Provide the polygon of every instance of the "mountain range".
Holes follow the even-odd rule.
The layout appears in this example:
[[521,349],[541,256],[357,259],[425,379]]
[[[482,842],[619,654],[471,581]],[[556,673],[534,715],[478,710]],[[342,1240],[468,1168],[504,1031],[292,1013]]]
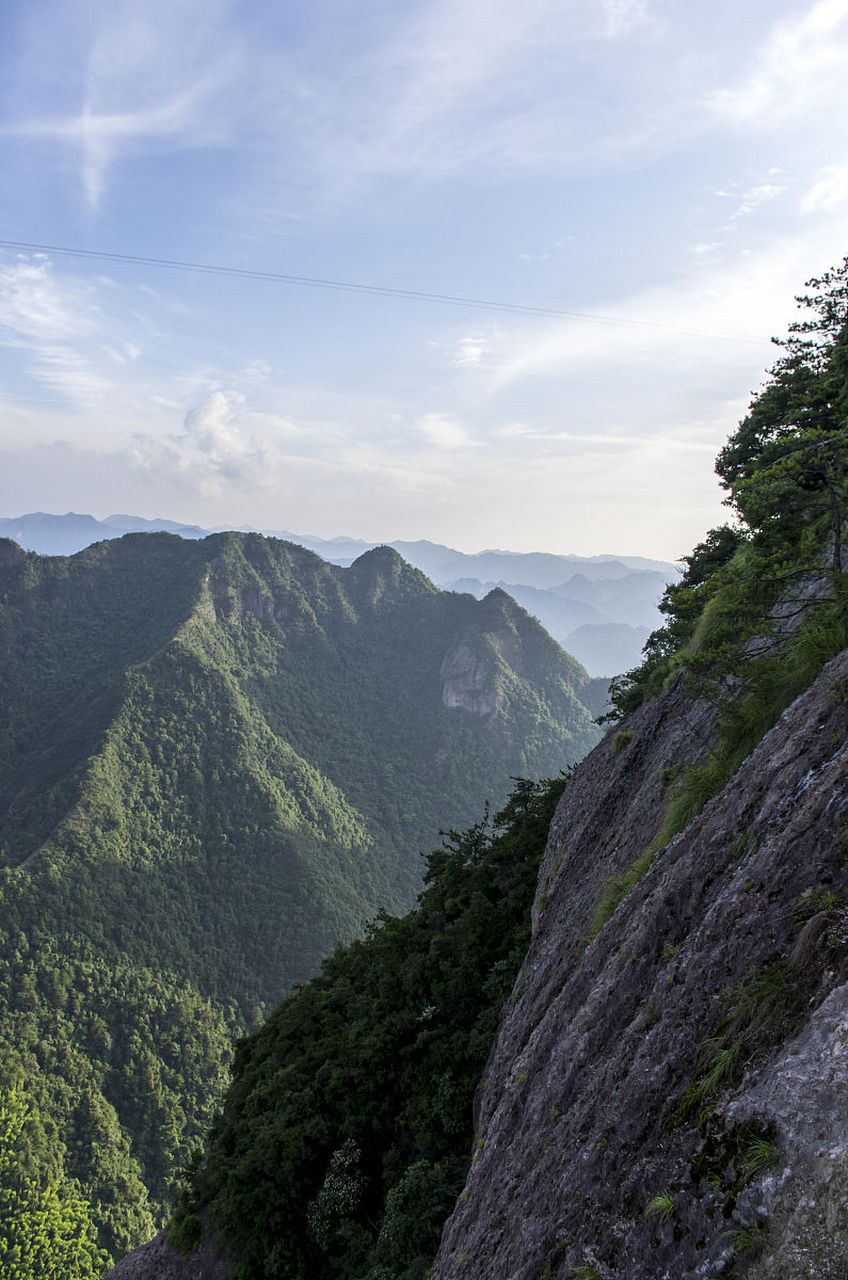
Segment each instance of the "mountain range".
[[[674,564],[642,557],[602,555],[591,557],[489,550],[471,555],[436,542],[397,540],[387,544],[444,590],[468,592],[480,599],[495,587],[504,589],[545,626],[552,636],[594,676],[615,674],[638,665],[643,646],[650,632],[662,623],[657,607],[665,586],[679,577]],[[46,555],[70,555],[100,540],[116,538],[130,532],[169,532],[194,541],[219,531],[162,519],[150,520],[130,515],[112,515],[102,520],[83,514],[31,513],[14,518],[0,518],[0,536],[9,537],[26,549]],[[331,563],[347,567],[359,556],[381,544],[345,537],[329,539],[272,530],[264,533],[308,548]]]
[[553,776],[586,753],[600,735],[593,719],[606,699],[606,682],[592,679],[502,590],[480,599],[440,590],[390,548],[372,549],[346,568],[332,565],[300,546],[254,534],[224,533],[193,540],[155,532],[100,541],[70,557],[42,557],[0,540],[0,1078],[24,1083],[40,1127],[30,1144],[39,1169],[56,1167],[85,1193],[105,1247],[115,1257],[151,1233],[187,1159],[213,1114],[226,1079],[232,1037],[257,1024],[268,1006],[313,973],[336,945],[360,934],[378,911],[408,908],[421,884],[421,853],[439,844],[439,833],[474,821],[485,801],[501,802],[513,776]]

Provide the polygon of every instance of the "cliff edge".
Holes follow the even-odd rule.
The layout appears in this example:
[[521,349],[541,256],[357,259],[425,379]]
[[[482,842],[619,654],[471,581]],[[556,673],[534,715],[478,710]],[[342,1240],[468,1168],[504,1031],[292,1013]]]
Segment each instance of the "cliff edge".
[[165,1240],[163,1233],[125,1258],[109,1273],[108,1280],[230,1280],[234,1268],[215,1238],[204,1241],[190,1257],[184,1257]]

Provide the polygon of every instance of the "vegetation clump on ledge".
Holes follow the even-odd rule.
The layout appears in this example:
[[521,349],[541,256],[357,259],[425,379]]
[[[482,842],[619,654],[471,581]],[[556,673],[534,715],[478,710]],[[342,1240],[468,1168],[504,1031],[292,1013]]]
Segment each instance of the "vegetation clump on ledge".
[[736,677],[744,677],[758,658],[779,652],[796,619],[820,618],[828,636],[824,648],[832,648],[844,635],[848,606],[845,581],[848,522],[848,256],[839,267],[806,284],[811,292],[796,299],[808,317],[790,325],[790,338],[776,342],[783,352],[741,424],[717,457],[716,470],[736,521],[715,529],[683,561],[685,569],[680,581],[667,588],[660,606],[668,621],[648,638],[643,665],[613,680],[611,719],[621,719],[679,673],[684,673],[697,692],[725,701]]
[[[717,739],[704,758],[684,771],[671,787],[660,832],[630,867],[606,883],[588,936],[596,936],[668,841],[681,831],[725,785],[789,704],[810,685],[827,661],[848,645],[848,584],[845,543],[848,530],[848,258],[837,268],[806,284],[811,292],[796,299],[810,318],[792,323],[782,354],[746,417],[720,453],[715,466],[736,522],[713,529],[684,561],[682,579],[667,588],[660,606],[667,623],[648,638],[643,665],[613,680],[608,721],[620,721],[679,677],[692,693],[713,703],[718,711]],[[611,752],[617,755],[631,740],[633,732],[622,728],[612,737]]]

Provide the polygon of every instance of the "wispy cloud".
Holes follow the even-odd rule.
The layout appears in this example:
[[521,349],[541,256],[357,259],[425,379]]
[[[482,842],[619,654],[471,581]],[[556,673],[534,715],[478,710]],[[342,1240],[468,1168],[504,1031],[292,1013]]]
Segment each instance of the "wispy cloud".
[[0,265],[0,326],[6,342],[55,342],[89,335],[96,330],[96,305],[93,288],[81,282],[58,282],[45,255],[34,255]]
[[721,247],[720,241],[700,241],[690,247],[690,253],[697,257],[704,257],[712,254]]
[[465,425],[455,418],[443,413],[428,413],[421,417],[416,424],[419,433],[429,445],[438,450],[457,450],[472,447],[476,444]]
[[813,185],[801,199],[801,213],[808,215],[822,212],[829,213],[848,202],[848,160],[840,165],[828,165],[820,171]]
[[[711,397],[718,399],[729,394],[734,380],[759,374],[770,361],[770,334],[781,331],[793,316],[798,281],[838,259],[842,232],[835,219],[829,227],[770,241],[756,251],[696,262],[689,273],[680,273],[673,283],[650,288],[611,302],[608,309],[624,319],[643,320],[657,327],[608,326],[583,319],[546,325],[541,333],[516,335],[493,376],[492,388],[497,391],[529,378],[591,379],[599,366],[616,368],[617,398],[624,396],[641,415],[650,414],[654,391],[643,375],[649,365],[665,367],[663,397],[690,397],[706,375]],[[603,386],[597,385],[595,403],[604,403]]]
[[472,368],[479,367],[484,360],[490,348],[490,340],[485,336],[479,333],[473,333],[460,339],[451,358],[451,364],[463,368]]
[[[720,118],[737,127],[778,128],[794,117],[809,116],[821,102],[827,102],[832,112],[834,92],[848,105],[848,0],[819,0],[800,17],[780,21],[770,34],[755,60],[753,70],[736,85],[720,89],[709,97],[710,105]],[[837,119],[834,124],[843,127]]]
[[200,95],[197,91],[181,94],[173,100],[152,108],[109,113],[98,113],[87,104],[77,116],[27,120],[4,126],[2,132],[9,136],[58,142],[72,147],[79,153],[82,184],[88,204],[93,210],[97,206],[103,193],[105,178],[109,164],[127,144],[138,141],[176,139],[186,141],[190,135],[189,126],[195,115],[195,108]]
[[743,193],[740,203],[731,216],[731,222],[737,221],[750,215],[762,205],[772,202],[781,196],[786,190],[786,185],[773,181],[765,181],[751,187]]
[[[621,155],[673,121],[677,129],[680,115],[654,102],[647,109],[639,91],[644,76],[656,99],[677,93],[666,88],[673,77],[656,78],[640,63],[630,66],[624,82],[617,73],[617,58],[627,59],[629,42],[661,30],[644,0],[525,0],[519,7],[512,0],[422,0],[393,11],[393,21],[379,28],[370,46],[354,47],[350,59],[330,79],[300,85],[297,67],[288,66],[283,115],[272,105],[268,121],[288,141],[283,150],[291,179],[292,147],[300,167],[298,193],[302,196],[305,173],[322,188],[322,195],[347,200],[388,176],[416,183],[443,182],[470,169],[494,173],[540,169],[611,151]],[[255,204],[269,220],[292,215],[286,197],[271,198],[267,182]],[[620,91],[625,85],[624,98],[640,96],[641,111],[629,111]],[[585,61],[591,60],[595,75],[587,79]],[[581,82],[578,94],[569,69]]]
[[53,275],[49,262],[41,256],[0,266],[0,345],[24,351],[25,370],[36,382],[71,400],[86,403],[106,393],[109,384],[94,367],[81,345],[97,334],[100,320],[95,288],[82,282],[59,283]]
[[105,398],[111,389],[111,383],[96,371],[84,355],[68,346],[43,344],[37,349],[35,362],[27,370],[35,379],[67,399],[83,405]]
[[[122,0],[105,7],[95,6],[77,16],[81,49],[52,46],[66,89],[61,111],[47,114],[30,110],[26,82],[0,130],[0,135],[68,150],[76,157],[81,184],[88,207],[94,211],[102,200],[110,167],[128,150],[148,146],[192,147],[223,141],[231,131],[234,113],[225,100],[240,66],[238,38],[233,35],[225,42],[215,43],[228,6],[219,0],[187,0],[177,5],[153,0],[141,7]],[[29,52],[32,63],[46,56],[41,39]]]
[[142,349],[138,344],[128,341],[123,341],[116,344],[104,344],[102,350],[113,362],[119,365],[125,365],[138,360],[142,353]]
[[601,0],[602,32],[607,38],[616,39],[633,31],[648,26],[653,20],[646,0]]

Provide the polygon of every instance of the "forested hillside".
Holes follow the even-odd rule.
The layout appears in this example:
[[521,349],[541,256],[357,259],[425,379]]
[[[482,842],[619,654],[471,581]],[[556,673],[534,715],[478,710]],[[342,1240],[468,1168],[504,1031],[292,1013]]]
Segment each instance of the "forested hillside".
[[247,1276],[307,1280],[333,1275],[384,1280],[426,1280],[445,1216],[465,1178],[472,1136],[471,1098],[495,1033],[500,1010],[529,940],[529,909],[548,826],[566,779],[537,784],[520,781],[503,811],[453,836],[429,858],[426,887],[417,909],[401,918],[383,918],[366,939],[338,952],[315,979],[280,1007],[257,1035],[240,1046],[224,1113],[214,1126],[210,1153],[179,1210],[170,1237],[182,1249],[197,1244],[201,1226],[191,1207],[198,1197],[208,1208]]
[[[594,675],[612,676],[637,662],[645,639],[657,620],[657,604],[665,585],[677,577],[675,566],[638,557],[603,555],[593,557],[497,551],[466,554],[441,544],[399,541],[388,544],[408,562],[421,570],[439,587],[483,597],[496,587],[505,590]],[[172,532],[193,540],[213,532],[194,525],[122,515],[97,520],[89,515],[31,513],[14,518],[0,516],[0,537],[7,537],[26,549],[49,555],[71,554],[94,543],[130,532]],[[266,534],[307,548],[331,563],[346,566],[379,544],[344,537],[328,539],[264,530]]]
[[28,1115],[25,1163],[37,1188],[68,1187],[69,1204],[88,1202],[102,1244],[115,1257],[149,1235],[174,1189],[176,1175],[215,1110],[226,1076],[232,1036],[255,1022],[293,983],[310,976],[338,942],[359,934],[378,908],[397,910],[409,904],[422,876],[420,852],[437,842],[439,828],[466,825],[488,797],[503,799],[515,774],[544,774],[580,757],[593,743],[601,690],[502,592],[481,601],[438,591],[394,552],[378,548],[344,570],[302,549],[255,535],[220,535],[193,543],[163,534],[131,536],[91,547],[71,558],[42,558],[0,543],[0,773],[2,1080],[7,1097]]

